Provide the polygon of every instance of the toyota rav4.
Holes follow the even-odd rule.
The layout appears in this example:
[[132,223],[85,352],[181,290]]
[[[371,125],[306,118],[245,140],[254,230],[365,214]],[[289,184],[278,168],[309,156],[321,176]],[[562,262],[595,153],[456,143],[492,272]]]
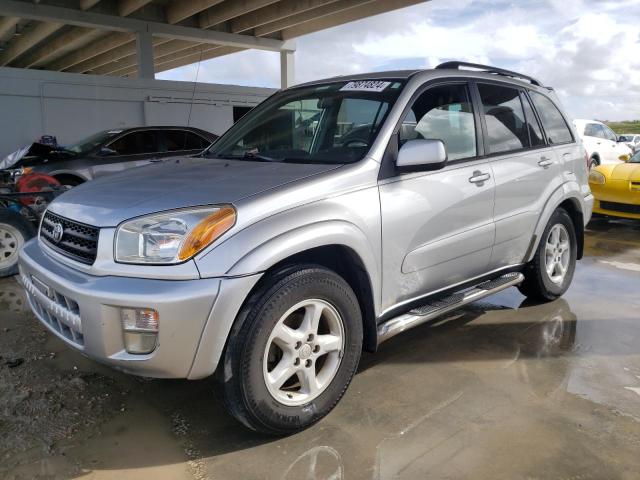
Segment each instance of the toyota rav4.
[[450,62],[431,70],[386,72],[315,81],[278,92],[251,111],[199,157],[181,157],[90,182],[63,194],[45,211],[37,237],[26,244],[20,255],[20,275],[35,315],[59,338],[89,357],[136,375],[196,379],[214,375],[218,391],[228,410],[251,430],[285,435],[307,427],[328,414],[348,388],[363,350],[374,351],[383,341],[463,305],[515,285],[526,296],[547,302],[562,295],[571,283],[577,259],[582,257],[584,227],[591,216],[593,201],[588,185],[584,149],[551,89],[524,75],[487,66]]

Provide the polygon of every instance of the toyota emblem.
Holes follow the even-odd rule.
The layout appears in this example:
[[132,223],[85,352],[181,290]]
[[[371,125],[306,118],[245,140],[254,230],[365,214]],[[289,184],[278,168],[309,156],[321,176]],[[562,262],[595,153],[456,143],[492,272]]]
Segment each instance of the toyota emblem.
[[53,227],[52,234],[52,239],[53,239],[55,243],[59,243],[63,237],[64,231],[63,227],[60,223],[56,223]]

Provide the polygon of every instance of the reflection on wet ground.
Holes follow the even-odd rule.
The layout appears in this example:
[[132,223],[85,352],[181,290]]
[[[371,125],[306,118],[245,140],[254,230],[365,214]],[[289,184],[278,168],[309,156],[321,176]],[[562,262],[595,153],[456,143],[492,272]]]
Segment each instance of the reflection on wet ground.
[[[43,331],[27,311],[19,289],[12,279],[0,282],[0,439],[0,477],[31,478],[38,475],[57,478],[336,479],[445,478],[504,479],[531,478],[640,478],[640,222],[598,220],[591,224],[586,241],[586,257],[578,266],[574,283],[564,298],[548,304],[530,304],[513,288],[431,324],[393,338],[375,355],[364,355],[357,375],[343,400],[329,417],[305,432],[281,440],[249,433],[226,415],[213,397],[210,380],[196,382],[137,379],[109,370],[83,358]],[[22,357],[23,363],[11,368],[5,363]]]

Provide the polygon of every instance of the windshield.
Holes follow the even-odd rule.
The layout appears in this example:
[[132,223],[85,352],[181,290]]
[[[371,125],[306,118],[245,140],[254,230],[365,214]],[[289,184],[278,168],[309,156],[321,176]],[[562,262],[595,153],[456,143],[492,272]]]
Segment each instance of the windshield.
[[629,162],[632,163],[640,163],[640,151],[638,151],[630,158]]
[[339,82],[293,89],[278,93],[247,114],[233,127],[205,152],[206,156],[222,158],[309,163],[351,163],[363,159],[403,86],[403,82],[392,80],[372,80],[366,81]]
[[79,155],[87,154],[88,153],[108,140],[122,132],[122,130],[105,130],[107,131],[102,131],[90,136],[75,144],[66,147],[66,150],[73,152]]

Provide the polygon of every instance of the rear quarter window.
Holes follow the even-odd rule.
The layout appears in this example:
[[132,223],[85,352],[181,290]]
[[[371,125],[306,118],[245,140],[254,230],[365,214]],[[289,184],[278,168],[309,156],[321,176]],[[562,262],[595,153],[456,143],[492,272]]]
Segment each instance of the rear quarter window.
[[530,91],[530,96],[537,111],[550,144],[558,144],[569,143],[573,141],[573,137],[570,130],[561,113],[551,100],[545,96],[534,91]]

